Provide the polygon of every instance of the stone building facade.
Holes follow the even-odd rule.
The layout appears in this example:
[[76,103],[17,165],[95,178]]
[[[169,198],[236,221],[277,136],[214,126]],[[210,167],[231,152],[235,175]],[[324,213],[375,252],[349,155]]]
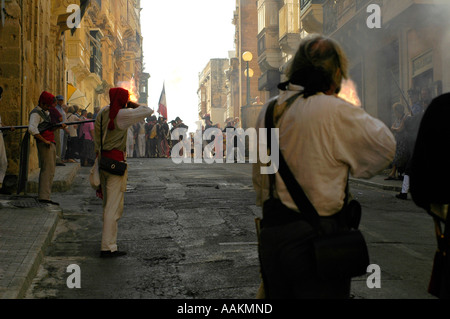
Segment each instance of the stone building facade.
[[[67,96],[69,83],[74,86],[85,96],[80,105],[90,111],[96,106],[104,106],[109,104],[108,89],[115,86],[121,81],[129,81],[133,79],[137,100],[140,92],[145,92],[146,81],[150,75],[143,73],[142,50],[142,37],[140,27],[140,0],[12,0],[4,2],[5,6],[2,10],[5,19],[0,22],[0,85],[5,89],[0,110],[3,126],[27,126],[30,112],[37,104],[41,92],[45,90],[57,95]],[[17,177],[19,172],[20,158],[20,148],[24,130],[9,133],[5,140],[8,162],[7,176]],[[29,171],[38,169],[37,152],[34,139],[30,140]],[[80,13],[81,22],[78,28],[70,28],[68,21],[76,21],[70,17],[76,12]],[[75,5],[80,11],[68,10],[70,5]]]
[[[236,0],[236,9],[234,13],[233,22],[236,30],[235,35],[235,56],[239,64],[232,61],[231,64],[234,67],[229,71],[230,77],[233,73],[237,75],[238,87],[240,91],[239,96],[239,104],[229,107],[235,111],[230,117],[240,117],[241,121],[241,125],[244,129],[255,126],[257,116],[265,99],[258,85],[258,79],[262,75],[258,63],[257,33],[258,29],[258,18],[255,0]],[[253,71],[253,75],[250,79],[249,84],[249,91],[250,101],[247,101],[248,96],[247,91],[247,78],[245,72],[248,64],[243,60],[243,54],[251,51],[253,58],[249,63],[249,68]],[[230,103],[236,103],[234,97],[230,99]],[[237,87],[231,83],[229,87]],[[229,79],[235,81],[235,76]]]
[[450,70],[446,67],[450,61],[450,22],[448,18],[450,11],[450,1],[430,1],[426,2],[410,0],[389,1],[385,0],[374,2],[380,8],[381,28],[369,28],[368,19],[377,12],[368,10],[373,2],[366,0],[354,0],[352,1],[324,1],[323,8],[323,33],[342,43],[350,61],[350,75],[357,85],[363,106],[367,111],[377,117],[390,126],[393,120],[392,111],[392,105],[397,102],[401,102],[406,108],[411,102],[408,97],[408,89],[415,89],[419,91],[429,90],[431,99],[442,93],[450,91]]
[[[389,126],[392,122],[392,105],[397,102],[403,103],[406,107],[409,102],[407,91],[413,88],[417,90],[428,89],[432,98],[450,90],[450,71],[445,67],[450,61],[450,37],[449,26],[450,2],[438,0],[433,1],[399,0],[394,1],[386,0],[371,1],[367,0],[258,0],[256,9],[258,13],[258,62],[262,73],[259,79],[259,89],[264,91],[266,99],[278,94],[277,84],[284,79],[285,71],[302,38],[311,33],[323,34],[337,40],[343,47],[350,60],[350,77],[355,82],[363,107],[371,114],[379,118]],[[372,27],[368,20],[373,18],[376,13],[369,5],[376,5],[380,10],[380,28]]]
[[228,99],[227,94],[227,82],[226,71],[230,68],[229,59],[221,59],[211,59],[199,75],[199,119],[201,120],[206,114],[210,114],[211,120],[214,124],[220,124],[221,128],[225,127],[225,121],[227,118],[227,103]]

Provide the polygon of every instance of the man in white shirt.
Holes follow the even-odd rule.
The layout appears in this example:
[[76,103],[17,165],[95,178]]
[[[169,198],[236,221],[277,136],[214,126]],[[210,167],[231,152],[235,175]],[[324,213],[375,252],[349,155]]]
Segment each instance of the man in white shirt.
[[[288,74],[289,81],[279,85],[282,93],[278,96],[274,122],[279,131],[279,140],[280,150],[295,178],[320,216],[328,220],[330,227],[338,228],[337,214],[343,208],[349,173],[358,178],[369,178],[387,167],[392,160],[395,152],[395,140],[388,127],[368,114],[362,109],[349,104],[336,96],[340,89],[343,78],[347,78],[347,61],[338,44],[332,40],[315,35],[307,38],[302,42]],[[314,229],[303,217],[290,195],[280,175],[276,173],[274,197],[280,200],[284,208],[298,216],[298,221],[291,223],[285,219],[281,211],[274,213],[273,224],[263,215],[264,226],[260,234],[261,245],[260,250],[266,295],[270,298],[348,298],[350,290],[350,277],[332,282],[324,282],[318,279],[311,256],[313,253],[311,239],[314,234]],[[262,163],[256,163],[253,168],[253,182],[257,195],[257,205],[262,206],[269,198],[269,176],[261,174]],[[256,129],[265,128],[265,118],[268,105],[264,105],[257,121]],[[292,104],[286,106],[286,101],[294,97]]]
[[[96,119],[95,126],[95,149],[97,154],[120,162],[126,162],[126,155],[128,130],[132,125],[141,121],[150,116],[154,112],[149,107],[129,102],[129,92],[121,88],[114,88],[110,90],[110,98],[111,104],[100,111]],[[125,256],[126,252],[118,250],[117,239],[118,221],[122,217],[124,205],[124,195],[126,188],[128,171],[122,176],[115,175],[104,170],[100,170],[101,189],[97,192],[103,200],[103,227],[100,258]]]
[[[38,200],[43,203],[58,205],[58,203],[52,202],[50,199],[56,163],[56,146],[54,128],[52,125],[49,113],[49,108],[56,105],[56,98],[51,93],[43,91],[40,96],[38,106],[31,111],[29,121],[29,125],[28,129],[31,135],[35,137],[38,151],[39,163],[40,170],[39,181]],[[64,130],[67,126],[63,124],[61,126]]]

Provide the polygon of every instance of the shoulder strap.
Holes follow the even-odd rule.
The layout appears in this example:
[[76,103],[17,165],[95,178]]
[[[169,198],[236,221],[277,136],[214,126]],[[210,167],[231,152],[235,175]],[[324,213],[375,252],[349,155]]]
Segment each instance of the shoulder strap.
[[103,112],[101,113],[100,122],[100,144],[101,146],[100,151],[100,155],[103,151],[103,145],[104,141],[106,138],[107,133],[108,129],[107,129],[105,133],[103,135]]
[[[279,172],[293,200],[298,208],[307,218],[315,228],[319,228],[319,216],[316,210],[307,197],[302,188],[297,181],[289,168],[280,148],[279,146]],[[274,122],[273,115],[277,100],[274,100],[268,107],[265,119],[265,125],[269,132],[275,127]],[[270,134],[268,133],[267,143],[268,147],[268,151],[270,154],[272,147],[272,142],[270,137],[269,139]],[[272,194],[274,186],[274,175],[272,175],[270,188]],[[292,104],[299,95],[296,95],[294,100],[288,101],[288,104]],[[278,141],[274,139],[274,143],[278,143]]]

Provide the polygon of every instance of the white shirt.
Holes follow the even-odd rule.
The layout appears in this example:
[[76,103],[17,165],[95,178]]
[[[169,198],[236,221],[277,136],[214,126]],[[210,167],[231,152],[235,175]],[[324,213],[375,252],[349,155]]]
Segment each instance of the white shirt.
[[[69,125],[67,127],[69,134],[70,137],[77,137],[77,125]],[[76,115],[72,113],[69,113],[67,116],[66,121],[69,123],[76,122],[80,121],[80,118]]]
[[[337,97],[320,94],[306,99],[300,97],[288,108],[280,121],[280,149],[289,167],[311,202],[321,216],[330,216],[340,211],[344,203],[348,174],[358,178],[370,178],[384,169],[392,162],[395,153],[396,143],[394,136],[384,123],[366,113],[363,109],[353,106]],[[269,180],[268,175],[260,175],[260,163],[253,165],[253,182],[257,195],[257,205],[261,206],[269,198]],[[276,193],[283,203],[292,210],[298,210],[279,174],[276,174]],[[278,99],[280,105],[292,96],[300,91],[302,87],[290,85],[290,91],[282,92]],[[265,126],[265,115],[268,105],[265,105],[260,113],[256,126],[257,131]]]
[[[38,114],[36,113],[32,113],[30,116],[29,125],[28,129],[31,135],[36,135],[40,134],[40,132],[38,128],[39,124],[40,124],[44,121],[42,117]],[[41,107],[40,108],[38,105],[37,110],[42,111],[43,111]],[[45,111],[43,112],[47,115],[49,115],[49,111]]]
[[[116,117],[116,121],[118,128],[122,130],[126,130],[133,125],[137,123],[146,118],[152,114],[152,110],[148,106],[142,105],[134,109],[130,108],[120,109]],[[109,109],[109,105],[99,112],[98,117],[102,115],[101,114],[105,109]]]

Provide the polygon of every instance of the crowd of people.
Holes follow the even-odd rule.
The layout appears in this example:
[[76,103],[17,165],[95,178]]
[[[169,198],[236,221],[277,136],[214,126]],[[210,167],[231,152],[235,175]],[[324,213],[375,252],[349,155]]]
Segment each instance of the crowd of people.
[[[127,154],[129,158],[170,158],[171,150],[175,141],[171,141],[171,133],[177,128],[183,128],[188,129],[188,126],[184,124],[182,119],[178,117],[168,123],[166,118],[162,116],[157,117],[153,114],[152,116],[140,121],[128,129],[127,142]],[[171,124],[171,128],[169,128],[169,124]]]

